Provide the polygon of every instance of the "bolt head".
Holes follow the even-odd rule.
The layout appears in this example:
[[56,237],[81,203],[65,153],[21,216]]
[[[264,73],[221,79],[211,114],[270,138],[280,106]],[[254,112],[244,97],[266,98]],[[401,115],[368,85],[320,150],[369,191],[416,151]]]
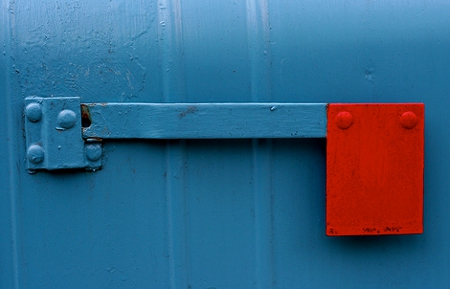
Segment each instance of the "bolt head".
[[352,115],[348,112],[347,111],[343,111],[338,113],[335,119],[336,125],[341,129],[345,129],[349,128],[352,124],[353,123],[353,119]]
[[37,164],[41,163],[44,159],[45,155],[45,151],[44,151],[43,147],[37,144],[33,144],[28,148],[27,153],[28,160],[32,163]]
[[40,104],[38,103],[31,103],[27,105],[25,109],[25,114],[29,121],[33,122],[37,122],[41,120],[42,116],[42,108]]
[[71,110],[67,109],[65,109],[58,114],[57,118],[57,122],[60,127],[66,129],[72,128],[76,123],[76,113]]
[[99,160],[101,158],[102,154],[102,148],[100,144],[87,144],[85,147],[86,155],[87,159],[94,162]]
[[413,112],[409,111],[408,111],[406,112],[405,112],[401,115],[400,120],[402,126],[407,129],[411,129],[415,127],[417,124],[419,120],[417,116]]

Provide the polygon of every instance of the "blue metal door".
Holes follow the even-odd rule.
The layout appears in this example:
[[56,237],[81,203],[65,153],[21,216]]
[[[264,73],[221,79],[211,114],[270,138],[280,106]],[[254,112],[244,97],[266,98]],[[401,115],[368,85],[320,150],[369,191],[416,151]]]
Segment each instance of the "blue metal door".
[[[450,280],[450,234],[447,225],[450,214],[449,178],[450,140],[447,135],[450,82],[450,3],[446,1],[277,1],[257,0],[235,1],[199,1],[163,0],[153,1],[97,0],[59,1],[1,0],[0,108],[0,190],[0,288],[391,288],[446,288]],[[326,237],[325,230],[325,139],[270,140],[254,139],[228,140],[108,141],[103,144],[103,168],[97,172],[70,171],[27,173],[23,109],[25,97],[79,96],[83,102],[168,102],[304,102],[308,103],[351,102],[424,102],[426,109],[425,132],[424,233],[420,235],[360,237]]]

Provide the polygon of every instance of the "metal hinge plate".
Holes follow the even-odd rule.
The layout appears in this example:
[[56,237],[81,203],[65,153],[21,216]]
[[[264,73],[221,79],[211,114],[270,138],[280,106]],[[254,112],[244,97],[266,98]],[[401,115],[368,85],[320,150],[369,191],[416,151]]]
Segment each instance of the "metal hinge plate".
[[25,99],[25,128],[27,147],[27,167],[30,173],[39,170],[52,170],[85,168],[89,170],[95,170],[101,168],[101,163],[102,149],[101,142],[94,140],[83,140],[82,135],[80,97],[49,97],[47,98],[32,96]]

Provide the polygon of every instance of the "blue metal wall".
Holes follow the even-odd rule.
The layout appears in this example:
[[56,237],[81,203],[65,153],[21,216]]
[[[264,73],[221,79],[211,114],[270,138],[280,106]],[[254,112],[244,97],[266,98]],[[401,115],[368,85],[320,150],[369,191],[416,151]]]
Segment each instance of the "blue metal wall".
[[[286,1],[250,0],[192,1],[170,0],[149,1],[103,0],[57,1],[1,0],[0,109],[0,225],[0,288],[367,288],[446,288],[450,280],[450,231],[448,227],[450,199],[449,125],[450,57],[450,2],[446,0]],[[228,101],[351,102],[424,102],[426,107],[425,196],[424,235],[330,238],[325,236],[325,140],[127,141],[105,142],[105,167],[99,172],[65,172],[28,174],[25,167],[25,146],[22,111],[23,99],[30,95],[80,96],[83,102],[213,102]]]

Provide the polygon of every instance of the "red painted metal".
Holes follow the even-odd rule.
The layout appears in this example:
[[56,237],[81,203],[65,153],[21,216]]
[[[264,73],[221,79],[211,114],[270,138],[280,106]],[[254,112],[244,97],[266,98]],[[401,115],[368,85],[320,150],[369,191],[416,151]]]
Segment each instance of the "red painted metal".
[[327,145],[326,234],[330,236],[363,235],[418,234],[423,232],[423,196],[424,136],[424,104],[330,104],[328,108]]

